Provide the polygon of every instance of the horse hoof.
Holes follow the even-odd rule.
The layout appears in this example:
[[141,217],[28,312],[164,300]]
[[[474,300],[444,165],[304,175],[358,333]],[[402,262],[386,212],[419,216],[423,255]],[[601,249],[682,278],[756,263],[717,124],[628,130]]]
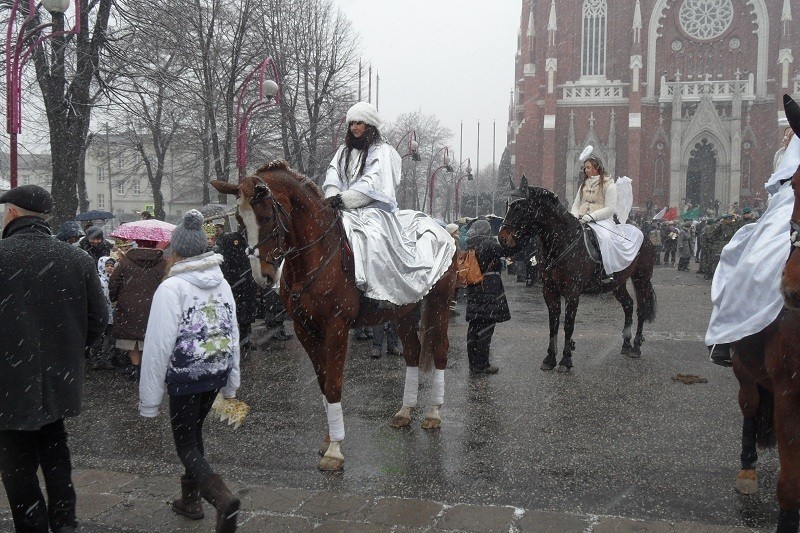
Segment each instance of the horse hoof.
[[441,419],[427,417],[422,421],[421,425],[422,429],[428,430],[439,429],[441,426]]
[[318,464],[318,470],[326,472],[337,472],[343,470],[343,466],[344,460],[333,457],[325,457],[324,455]]
[[557,368],[557,372],[563,374],[565,374],[570,373],[571,369],[571,367],[568,367],[563,365],[559,365]]
[[641,348],[638,346],[633,346],[629,354],[625,354],[632,358],[639,358],[641,355]]
[[542,364],[540,367],[541,370],[546,371],[552,371],[555,367],[555,365],[550,364],[546,363],[542,363]]
[[330,445],[330,440],[328,436],[326,436],[323,441],[323,442],[320,446],[318,453],[320,456],[324,456],[327,452]]
[[742,470],[738,473],[735,485],[737,492],[744,495],[752,495],[758,493],[758,481],[757,474],[755,469],[745,469],[747,470]]
[[623,355],[628,355],[631,353],[632,347],[633,346],[627,345],[623,345],[620,353]]
[[395,416],[391,421],[389,425],[393,428],[400,428],[409,426],[411,423],[411,418],[398,416]]

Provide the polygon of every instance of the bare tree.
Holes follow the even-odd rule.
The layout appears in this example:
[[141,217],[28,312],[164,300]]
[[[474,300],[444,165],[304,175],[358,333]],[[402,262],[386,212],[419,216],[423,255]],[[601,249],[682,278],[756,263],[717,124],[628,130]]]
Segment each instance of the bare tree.
[[333,145],[348,106],[353,102],[352,87],[357,75],[358,43],[350,22],[335,6],[332,0],[267,0],[262,3],[258,33],[263,40],[262,46],[274,59],[282,78],[280,114],[265,114],[260,123],[264,126],[263,131],[276,131],[278,135],[267,136],[264,140],[268,143],[279,142],[285,159],[298,171],[316,178],[321,174],[333,152]]
[[[83,179],[83,159],[85,155],[91,114],[95,96],[92,92],[93,81],[100,80],[100,62],[101,52],[106,44],[105,36],[113,4],[112,0],[81,0],[80,32],[76,35],[63,35],[42,41],[33,51],[32,56],[48,122],[52,165],[52,192],[55,203],[53,215],[55,225],[74,218],[78,204],[78,182]],[[30,42],[34,42],[42,36],[42,31],[59,32],[65,30],[65,15],[60,13],[48,14],[52,22],[52,28],[41,30],[44,15],[37,5],[37,12],[32,14],[34,18],[31,28],[36,28],[30,36]],[[22,16],[27,14],[27,3],[21,2]],[[3,2],[2,6],[8,9],[10,2]]]
[[[414,131],[419,145],[419,151],[420,161],[415,161],[410,157],[404,157],[403,177],[398,194],[398,203],[404,208],[418,210],[424,207],[428,200],[428,186],[431,172],[443,163],[443,153],[436,154],[443,148],[448,146],[453,135],[452,131],[441,124],[440,120],[434,115],[428,115],[418,111],[409,113],[401,114],[394,123],[386,130],[385,135],[388,141],[395,145],[405,138],[399,149],[401,156],[408,156],[407,133]],[[452,177],[440,171],[437,175],[437,190],[442,190],[452,181]],[[455,160],[457,156],[449,149],[452,164],[457,167],[459,162]],[[442,197],[437,194],[437,199]]]

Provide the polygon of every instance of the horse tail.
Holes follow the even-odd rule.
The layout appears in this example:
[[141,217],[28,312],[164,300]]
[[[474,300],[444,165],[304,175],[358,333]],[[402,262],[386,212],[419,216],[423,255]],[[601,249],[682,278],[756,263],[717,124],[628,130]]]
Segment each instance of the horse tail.
[[643,289],[643,295],[640,303],[637,309],[637,312],[643,321],[652,322],[655,320],[657,311],[657,302],[656,295],[651,280],[647,279]]
[[761,385],[758,385],[759,399],[758,411],[756,416],[757,424],[757,430],[756,437],[758,447],[762,449],[770,448],[776,446],[776,439],[774,415],[775,402],[773,393]]

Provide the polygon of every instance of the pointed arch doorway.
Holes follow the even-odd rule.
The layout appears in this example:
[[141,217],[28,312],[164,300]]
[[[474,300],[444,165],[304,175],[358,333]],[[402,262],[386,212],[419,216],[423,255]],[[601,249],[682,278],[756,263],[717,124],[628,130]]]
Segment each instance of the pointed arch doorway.
[[704,138],[694,146],[694,148],[690,153],[690,158],[688,164],[686,182],[686,199],[694,206],[699,206],[704,210],[713,206],[715,198],[715,187],[717,164],[717,155],[714,145]]

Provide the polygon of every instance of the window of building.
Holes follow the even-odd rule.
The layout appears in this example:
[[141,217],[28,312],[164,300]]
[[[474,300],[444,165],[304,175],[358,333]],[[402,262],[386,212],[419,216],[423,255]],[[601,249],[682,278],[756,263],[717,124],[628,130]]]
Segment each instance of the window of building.
[[97,167],[97,182],[101,182],[105,181],[105,176],[104,169],[102,165],[101,165]]
[[132,183],[132,190],[134,195],[140,195],[141,193],[141,180],[139,179],[134,179]]
[[583,9],[582,54],[582,76],[605,76],[606,56],[607,6],[606,0],[584,0]]
[[97,208],[100,209],[104,209],[105,207],[105,199],[104,194],[98,194],[97,197]]
[[654,188],[653,195],[664,195],[665,177],[665,163],[663,155],[659,154],[655,160],[654,177]]
[[117,191],[118,195],[124,195],[125,193],[125,184],[124,180],[119,180],[117,186]]

